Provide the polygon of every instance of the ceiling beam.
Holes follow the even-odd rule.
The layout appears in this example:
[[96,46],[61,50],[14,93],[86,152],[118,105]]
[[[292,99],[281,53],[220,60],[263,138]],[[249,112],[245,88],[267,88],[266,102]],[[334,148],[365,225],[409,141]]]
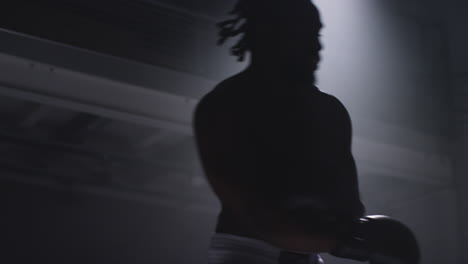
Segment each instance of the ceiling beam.
[[135,148],[136,147],[140,149],[145,149],[149,148],[170,138],[174,136],[174,134],[169,131],[160,130],[159,132],[155,132],[155,133],[145,138],[144,138],[139,142],[135,144]]
[[30,128],[36,125],[55,109],[52,108],[52,107],[44,105],[38,104],[32,104],[32,106],[29,110],[25,117],[20,122],[20,126],[27,128]]
[[97,128],[102,122],[102,118],[98,116],[92,114],[84,113],[79,113],[71,119],[68,123],[61,127],[56,130],[55,134],[55,138],[66,141],[66,142],[71,143],[81,144],[85,139],[89,131],[93,128]]
[[0,80],[0,95],[72,110],[123,121],[131,122],[164,129],[186,134],[191,134],[191,113],[197,101],[193,99],[123,83],[70,71],[66,69],[55,69],[51,73],[51,66],[35,64],[34,68],[29,67],[30,61],[0,53],[0,69],[2,73]]
[[[18,98],[24,100],[63,108],[98,116],[147,126],[188,136],[192,135],[191,121],[193,112],[198,100],[187,96],[167,92],[173,87],[190,87],[210,89],[214,83],[192,75],[155,67],[146,68],[138,64],[68,47],[61,47],[64,57],[67,49],[78,59],[77,54],[82,54],[81,60],[75,60],[77,64],[93,65],[93,69],[109,67],[109,69],[115,69],[117,63],[129,70],[129,75],[137,76],[135,71],[152,75],[152,82],[144,85],[120,81],[109,77],[122,75],[121,70],[105,76],[95,72],[85,72],[59,65],[52,65],[26,57],[20,57],[16,51],[14,55],[5,53],[5,47],[0,47],[0,95]],[[355,136],[354,145],[354,152],[359,163],[367,164],[371,167],[387,168],[388,172],[396,177],[406,177],[415,181],[428,182],[451,182],[452,166],[448,155],[437,149],[437,145],[449,144],[438,137],[415,131],[409,132],[395,125],[373,120],[372,127],[377,123],[384,128],[389,128],[401,137],[421,138],[424,144],[436,146],[428,151],[388,144]],[[141,142],[147,146],[158,140],[158,135]],[[44,45],[52,47],[57,44],[41,42],[39,46]]]
[[[179,210],[186,210],[194,212],[201,212],[216,215],[219,211],[219,204],[214,195],[210,192],[203,191],[203,195],[189,195],[186,193],[178,191],[181,187],[174,186],[170,190],[166,189],[142,190],[109,185],[98,185],[86,183],[58,181],[56,176],[52,175],[49,177],[31,177],[33,173],[20,167],[7,167],[0,165],[0,181],[5,182],[9,182],[39,186],[52,190],[74,192],[84,195],[94,195],[114,198],[124,200],[140,202],[162,206]],[[201,196],[208,196],[208,198],[198,199]]]

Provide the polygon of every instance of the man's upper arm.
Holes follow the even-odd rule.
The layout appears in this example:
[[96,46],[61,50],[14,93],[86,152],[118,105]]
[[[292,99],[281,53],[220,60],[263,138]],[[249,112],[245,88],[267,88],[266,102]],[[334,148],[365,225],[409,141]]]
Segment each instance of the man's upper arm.
[[209,94],[200,101],[196,108],[194,116],[194,128],[195,136],[198,147],[201,160],[205,168],[213,173],[218,173],[223,172],[223,174],[229,169],[234,170],[232,164],[236,160],[240,159],[239,155],[240,147],[242,142],[240,127],[236,122],[236,118],[231,107],[225,103],[219,95],[213,94]]
[[352,130],[352,126],[350,116],[344,105],[336,98],[327,94],[327,101],[324,105],[325,110],[323,111],[327,114],[322,115],[322,120],[318,121],[324,126],[324,133],[329,139],[327,143],[331,145],[331,149],[340,153],[344,152],[349,153],[351,152]]
[[202,161],[206,158],[207,153],[214,152],[213,146],[216,146],[218,133],[216,133],[220,124],[217,119],[217,116],[219,113],[216,108],[210,94],[207,94],[199,103],[195,109],[193,122],[195,138],[199,151]]

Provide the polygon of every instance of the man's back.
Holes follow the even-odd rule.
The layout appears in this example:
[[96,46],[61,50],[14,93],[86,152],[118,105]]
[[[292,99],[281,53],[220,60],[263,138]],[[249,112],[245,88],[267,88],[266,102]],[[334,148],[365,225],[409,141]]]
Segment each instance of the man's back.
[[295,221],[302,225],[321,217],[334,221],[355,218],[363,215],[363,207],[359,197],[356,169],[351,152],[351,125],[348,113],[344,107],[335,97],[321,92],[312,85],[304,87],[269,81],[245,72],[228,79],[220,84],[200,101],[195,114],[195,128],[202,162],[210,182],[223,182],[223,185],[215,184],[214,189],[220,197],[229,197],[229,193],[243,193],[248,201],[273,210],[279,210],[290,217],[296,213]]

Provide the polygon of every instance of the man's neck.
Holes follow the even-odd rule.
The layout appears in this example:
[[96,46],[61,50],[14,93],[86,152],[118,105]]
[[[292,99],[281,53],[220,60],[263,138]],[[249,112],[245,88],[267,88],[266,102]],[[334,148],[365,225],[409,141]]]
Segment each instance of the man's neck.
[[274,84],[286,84],[289,86],[300,86],[305,87],[310,86],[314,86],[316,80],[314,71],[307,72],[309,71],[300,72],[292,70],[292,68],[276,64],[274,65],[256,64],[252,63],[245,71],[246,73],[251,74],[256,78],[264,80],[270,82]]

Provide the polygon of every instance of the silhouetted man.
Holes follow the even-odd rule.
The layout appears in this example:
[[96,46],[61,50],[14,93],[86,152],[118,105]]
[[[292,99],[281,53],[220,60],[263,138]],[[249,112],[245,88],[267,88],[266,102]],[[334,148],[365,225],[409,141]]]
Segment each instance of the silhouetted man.
[[318,10],[309,0],[240,0],[232,13],[236,18],[220,23],[221,44],[230,37],[240,36],[240,40],[231,50],[241,61],[248,51],[251,56],[250,65],[246,70],[223,81],[202,99],[196,109],[194,120],[194,128],[202,163],[207,177],[222,206],[213,242],[210,263],[297,263],[296,257],[307,263],[321,262],[315,253],[328,252],[336,247],[338,237],[352,219],[363,217],[364,209],[359,196],[356,168],[351,151],[351,122],[347,111],[337,98],[320,91],[314,85],[321,47],[319,34],[322,27]]

